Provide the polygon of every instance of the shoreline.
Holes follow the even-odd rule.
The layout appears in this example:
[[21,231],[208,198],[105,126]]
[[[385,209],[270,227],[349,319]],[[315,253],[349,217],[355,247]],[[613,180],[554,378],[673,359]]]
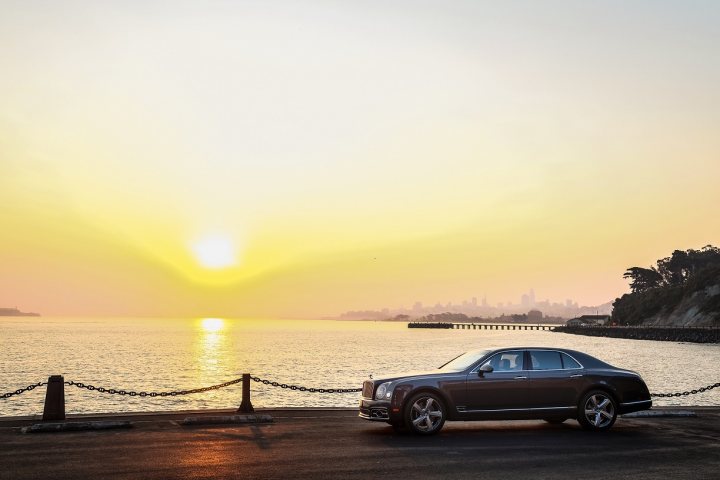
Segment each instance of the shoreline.
[[720,343],[720,327],[686,327],[640,326],[634,327],[576,326],[558,326],[552,331],[556,332],[587,336],[641,340],[663,341],[697,343]]

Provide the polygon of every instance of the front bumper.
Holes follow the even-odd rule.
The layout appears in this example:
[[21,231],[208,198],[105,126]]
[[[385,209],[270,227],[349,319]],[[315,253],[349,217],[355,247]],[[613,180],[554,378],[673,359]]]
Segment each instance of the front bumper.
[[378,421],[387,422],[391,421],[391,405],[389,401],[382,401],[365,399],[361,399],[359,409],[359,417],[371,421]]

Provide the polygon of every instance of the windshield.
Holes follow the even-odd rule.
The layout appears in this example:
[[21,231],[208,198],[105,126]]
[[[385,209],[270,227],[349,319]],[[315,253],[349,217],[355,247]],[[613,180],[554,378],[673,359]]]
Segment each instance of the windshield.
[[439,367],[440,370],[458,372],[466,369],[475,363],[481,358],[490,352],[490,350],[473,350],[462,354]]

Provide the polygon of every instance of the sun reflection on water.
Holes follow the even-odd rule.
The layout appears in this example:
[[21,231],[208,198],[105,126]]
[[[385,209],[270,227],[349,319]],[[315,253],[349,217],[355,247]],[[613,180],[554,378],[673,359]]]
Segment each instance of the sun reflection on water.
[[226,370],[231,356],[229,341],[229,325],[224,318],[203,318],[196,321],[197,329],[194,358],[195,362],[194,376],[195,380],[203,385],[217,383],[227,376]]

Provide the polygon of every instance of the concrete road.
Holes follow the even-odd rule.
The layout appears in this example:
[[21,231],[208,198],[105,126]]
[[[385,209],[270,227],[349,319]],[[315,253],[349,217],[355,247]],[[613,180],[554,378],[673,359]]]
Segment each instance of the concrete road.
[[0,420],[0,479],[75,479],[88,478],[111,479],[306,479],[367,478],[380,479],[542,479],[715,479],[720,478],[720,408],[695,408],[696,418],[665,418],[619,419],[612,431],[600,434],[583,431],[574,420],[554,426],[539,421],[448,423],[438,436],[420,437],[396,434],[389,426],[359,420],[354,411],[263,411],[272,414],[276,423],[251,425],[182,426],[178,423],[187,414],[116,417],[135,421],[133,429],[80,432],[21,434],[18,427],[33,422]]

